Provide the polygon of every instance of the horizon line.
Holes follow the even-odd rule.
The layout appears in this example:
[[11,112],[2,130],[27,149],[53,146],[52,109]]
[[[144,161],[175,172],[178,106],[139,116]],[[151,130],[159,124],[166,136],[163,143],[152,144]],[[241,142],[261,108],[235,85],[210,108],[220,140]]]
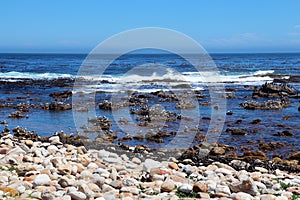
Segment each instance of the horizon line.
[[[284,53],[295,54],[300,53],[300,51],[275,51],[257,52],[251,52],[253,51],[245,52],[208,52],[208,51],[205,53],[212,54],[286,54]],[[91,53],[83,52],[0,52],[0,54],[75,54],[80,55],[85,54],[87,55]],[[136,55],[151,54],[155,55],[156,54],[167,54],[169,53],[159,52],[144,52],[138,53],[129,53],[132,55]],[[197,54],[195,53],[184,53],[187,54]],[[107,55],[112,54],[114,53],[107,53]]]

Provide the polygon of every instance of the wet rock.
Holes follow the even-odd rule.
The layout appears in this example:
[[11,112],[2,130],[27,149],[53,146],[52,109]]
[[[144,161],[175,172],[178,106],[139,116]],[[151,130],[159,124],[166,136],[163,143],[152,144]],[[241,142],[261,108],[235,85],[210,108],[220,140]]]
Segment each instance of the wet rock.
[[112,124],[111,123],[111,119],[110,121],[107,117],[103,116],[101,116],[97,118],[88,119],[88,122],[92,123],[96,126],[97,126],[103,130],[109,130]]
[[44,109],[47,109],[55,111],[61,111],[68,110],[72,109],[72,106],[69,104],[62,102],[53,102],[48,105],[46,105],[45,104]]
[[192,109],[196,107],[196,106],[193,102],[189,101],[183,101],[185,102],[180,102],[176,104],[175,108],[178,109]]
[[22,111],[14,111],[16,112],[12,112],[8,117],[9,118],[18,118],[16,119],[22,118],[26,118],[24,117],[28,118],[27,114],[26,117]]
[[291,132],[286,130],[285,131],[274,133],[276,134],[272,134],[275,136],[291,136],[295,135]]
[[113,104],[112,102],[105,100],[104,101],[98,104],[99,109],[106,110],[115,110],[126,107],[126,106],[130,106],[129,105],[125,103],[121,104]]
[[222,147],[214,147],[211,151],[210,153],[214,155],[224,155],[225,153],[225,149]]
[[289,159],[294,160],[295,159],[296,160],[300,160],[300,151],[298,152],[297,152],[293,154],[289,157]]
[[248,134],[245,130],[236,128],[232,129],[228,128],[227,127],[226,132],[233,134],[231,135],[247,135]]
[[285,146],[283,143],[279,142],[271,142],[267,143],[260,143],[259,145],[259,149],[262,150],[274,150],[282,147]]
[[278,100],[270,100],[260,103],[261,102],[251,101],[247,101],[240,104],[243,108],[250,110],[281,110],[289,105],[290,101],[290,100],[286,98],[282,98]]
[[53,98],[61,99],[68,98],[71,96],[72,96],[72,91],[70,90],[65,90],[67,91],[57,92],[51,93],[49,96]]
[[257,119],[253,120],[250,124],[259,124],[261,121],[261,119]]
[[260,88],[256,88],[253,93],[253,98],[265,97],[269,98],[280,97],[284,96],[293,97],[297,96],[297,90],[292,87],[292,86],[285,84],[268,83],[264,83]]
[[264,153],[261,151],[253,151],[249,152],[251,151],[246,151],[245,153],[244,151],[243,157],[256,158],[264,160],[267,158],[265,153]]

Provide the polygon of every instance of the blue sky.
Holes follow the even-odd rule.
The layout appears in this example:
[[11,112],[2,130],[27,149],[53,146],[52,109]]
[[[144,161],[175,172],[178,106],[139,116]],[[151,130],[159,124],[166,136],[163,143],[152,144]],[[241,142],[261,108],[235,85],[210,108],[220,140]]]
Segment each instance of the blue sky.
[[173,29],[181,32],[193,38],[198,42],[209,52],[300,52],[300,1],[296,0],[283,1],[271,0],[251,0],[246,1],[236,0],[192,0],[188,1],[170,0],[119,1],[99,0],[82,1],[54,0],[50,1],[30,0],[25,1],[9,0],[0,2],[0,52],[40,52],[87,53],[102,41],[111,36],[125,30],[136,28],[153,26]]

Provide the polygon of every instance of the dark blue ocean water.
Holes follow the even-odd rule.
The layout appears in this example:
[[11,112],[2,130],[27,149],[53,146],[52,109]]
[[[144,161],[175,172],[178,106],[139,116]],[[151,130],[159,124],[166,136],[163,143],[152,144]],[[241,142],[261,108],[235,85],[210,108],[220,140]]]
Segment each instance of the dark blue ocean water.
[[[269,53],[267,54],[212,54],[210,55],[213,59],[221,74],[248,74],[252,72],[267,70],[274,70],[274,74],[299,74],[300,62],[300,53],[277,53],[275,54]],[[86,56],[85,54],[0,54],[0,61],[1,77],[6,75],[2,73],[13,72],[40,73],[52,73],[76,75]],[[115,61],[114,63],[115,70],[124,69],[129,67],[153,62],[170,65],[177,70],[186,69],[184,70],[189,71],[190,65],[176,55],[166,54],[128,54]]]
[[[125,80],[125,85],[143,92],[166,89],[162,82],[174,78],[178,83],[183,84],[177,78],[177,73],[185,78],[185,83],[191,83],[191,86],[205,93],[206,82],[190,63],[176,55],[166,54],[128,54],[121,57],[111,63],[102,76],[98,74],[97,67],[100,59],[90,60],[84,63],[86,56],[82,54],[0,54],[0,78],[3,82],[0,89],[0,102],[5,103],[28,103],[41,104],[55,100],[48,95],[55,91],[60,91],[73,88],[64,88],[39,85],[8,87],[4,82],[11,83],[31,79],[39,81],[66,78],[75,79],[78,75],[78,71],[84,64],[84,68],[93,70],[89,77],[83,78],[100,78],[96,85],[89,87],[91,91],[98,91],[96,99],[97,103],[112,96],[112,94],[120,92],[121,82]],[[249,141],[262,140],[266,142],[278,141],[286,143],[286,147],[277,150],[272,153],[283,154],[288,154],[292,151],[299,149],[300,130],[298,109],[299,101],[292,98],[289,107],[281,111],[251,111],[245,110],[238,105],[245,100],[244,96],[251,96],[254,86],[258,86],[267,81],[272,81],[275,74],[286,78],[291,75],[300,75],[300,53],[290,54],[211,54],[220,76],[217,82],[223,82],[226,87],[234,89],[237,98],[226,100],[226,111],[232,111],[234,115],[226,115],[226,120],[219,142],[236,146],[248,145]],[[57,131],[63,130],[68,133],[76,133],[72,110],[59,112],[46,111],[39,109],[31,109],[27,118],[19,119],[11,119],[7,116],[15,109],[0,108],[0,121],[6,120],[10,128],[21,126],[37,132],[42,135],[50,135]],[[162,65],[167,66],[174,70],[163,72],[154,70],[149,72],[147,68],[140,67],[138,73],[133,72],[124,78],[122,75],[135,68],[147,64],[151,66]],[[224,131],[229,127],[243,128],[249,132],[248,136],[234,137]],[[211,100],[205,97],[198,105],[201,112],[201,117],[210,117],[212,107],[200,104]],[[114,116],[109,112],[96,109],[96,115],[101,116],[106,116],[113,121],[112,130],[120,131],[114,121]],[[283,138],[273,136],[277,131],[290,130],[295,136]],[[144,141],[129,141],[128,144],[137,144],[144,143],[153,147],[160,147],[160,144]],[[176,103],[158,103],[173,112],[180,112],[173,108]],[[207,120],[201,120],[200,125],[205,131],[209,125]],[[260,119],[263,121],[258,125],[249,124],[255,119]],[[210,73],[210,69],[201,65],[203,72]],[[168,124],[170,131],[176,129],[176,125]],[[291,83],[293,87],[299,90],[299,83]],[[283,120],[283,116],[292,116],[287,120]],[[242,120],[242,124],[235,124],[236,120]],[[159,79],[159,83],[153,84],[153,80]],[[66,103],[71,103],[71,99],[67,99]],[[1,124],[0,129],[5,128]],[[126,134],[120,133],[120,137]]]

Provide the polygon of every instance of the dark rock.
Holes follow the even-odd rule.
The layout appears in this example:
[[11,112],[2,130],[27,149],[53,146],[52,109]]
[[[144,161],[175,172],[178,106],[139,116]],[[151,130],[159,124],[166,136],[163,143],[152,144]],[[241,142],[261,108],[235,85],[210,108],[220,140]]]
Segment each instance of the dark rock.
[[231,99],[236,98],[238,97],[236,97],[234,92],[229,92],[231,93],[227,93],[223,95],[223,98]]
[[266,101],[261,103],[253,101],[247,101],[240,104],[243,108],[251,110],[259,110],[257,109],[264,110],[281,110],[286,107],[287,107],[290,102],[290,100],[286,98],[282,98],[279,100],[272,100]]
[[236,128],[234,129],[228,129],[230,128],[226,129],[226,132],[228,132],[232,134],[233,135],[247,135],[248,134],[245,130]]
[[267,83],[265,83],[259,88],[260,89],[256,88],[253,93],[253,98],[265,97],[270,98],[277,97],[281,97],[285,96],[290,97],[296,97],[297,95],[297,90],[290,86],[286,84]]
[[103,130],[109,130],[112,124],[111,125],[111,120],[110,120],[106,117],[105,116],[101,116],[97,118],[88,119],[89,124],[90,123],[93,123],[94,125],[99,127]]
[[14,111],[16,112],[12,112],[8,117],[9,118],[18,118],[16,119],[22,118],[26,118],[24,117],[28,118],[28,116],[25,116],[23,112],[19,111]]
[[175,108],[178,109],[192,109],[196,107],[196,106],[193,102],[189,101],[183,101],[185,102],[180,102],[176,104]]
[[125,103],[123,104],[114,104],[111,102],[106,100],[98,104],[99,108],[99,109],[106,110],[116,110],[127,106],[129,105]]
[[211,151],[210,153],[213,155],[221,155],[225,154],[225,149],[222,147],[214,147]]
[[261,121],[261,119],[256,119],[252,121],[251,124],[259,124]]
[[55,111],[61,111],[68,110],[72,109],[72,106],[69,104],[68,104],[61,102],[53,102],[49,104],[45,104],[44,107],[44,109],[47,109]]
[[260,150],[264,150],[273,151],[274,150],[282,147],[285,146],[283,143],[279,142],[271,142],[267,143],[263,143],[259,144],[259,148]]
[[290,156],[289,159],[294,160],[300,160],[300,151],[299,151],[295,153]]
[[294,134],[289,131],[286,130],[284,131],[273,134],[275,136],[293,136]]
[[227,110],[226,115],[233,115],[233,111],[228,111]]
[[59,92],[55,92],[50,94],[49,96],[54,98],[61,99],[67,98],[71,96],[72,96],[72,91],[70,90],[65,90],[67,91]]
[[242,120],[238,120],[234,123],[237,124],[241,124],[242,122]]
[[264,160],[267,158],[265,153],[262,153],[264,152],[257,150],[259,151],[250,151],[252,152],[248,151],[244,152],[243,156],[241,157],[255,158],[259,159]]

